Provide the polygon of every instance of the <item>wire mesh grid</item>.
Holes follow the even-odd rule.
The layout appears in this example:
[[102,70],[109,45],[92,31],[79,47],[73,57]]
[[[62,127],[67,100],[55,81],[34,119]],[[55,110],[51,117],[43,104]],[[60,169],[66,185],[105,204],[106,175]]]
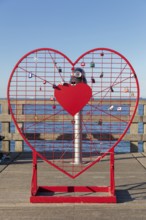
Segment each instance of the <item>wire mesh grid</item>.
[[[66,174],[71,177],[76,177],[103,157],[112,149],[117,145],[127,131],[134,116],[138,104],[139,94],[139,88],[136,73],[127,59],[117,52],[106,48],[97,48],[89,51],[80,56],[74,63],[65,55],[60,52],[53,49],[45,48],[32,51],[21,58],[14,68],[11,74],[8,86],[8,100],[11,112],[14,122],[24,139],[31,149],[36,151],[41,158]],[[75,116],[70,115],[58,102],[54,94],[55,88],[59,85],[69,84],[72,76],[76,67],[80,67],[85,73],[87,84],[92,90],[92,97],[79,113],[79,117],[76,121]],[[75,153],[75,143],[78,138],[80,142],[78,152],[79,153]],[[78,94],[77,99],[80,99],[80,94]],[[75,162],[78,156],[78,162]]]

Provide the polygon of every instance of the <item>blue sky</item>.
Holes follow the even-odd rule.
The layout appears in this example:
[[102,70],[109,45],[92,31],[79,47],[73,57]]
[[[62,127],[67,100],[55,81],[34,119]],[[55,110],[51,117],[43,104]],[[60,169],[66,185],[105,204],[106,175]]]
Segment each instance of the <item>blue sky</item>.
[[91,49],[101,47],[105,47],[113,49],[124,55],[130,62],[134,68],[138,76],[141,90],[141,97],[146,97],[146,25],[146,0],[0,0],[0,74],[1,78],[0,83],[0,97],[6,97],[7,83],[12,70],[19,59],[28,52],[37,48],[45,47],[57,49],[65,54],[74,61],[83,53]]

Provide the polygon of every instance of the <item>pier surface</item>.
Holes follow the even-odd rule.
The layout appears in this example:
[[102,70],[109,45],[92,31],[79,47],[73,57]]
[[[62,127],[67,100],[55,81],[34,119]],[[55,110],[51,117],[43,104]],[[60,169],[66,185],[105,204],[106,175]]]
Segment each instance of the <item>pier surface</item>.
[[[11,153],[11,159],[0,164],[0,220],[24,220],[28,219],[35,220],[74,220],[89,220],[100,219],[123,220],[127,219],[129,220],[146,219],[146,153],[140,153],[118,154],[115,157],[115,179],[117,200],[117,204],[39,204],[33,204],[29,202],[30,194],[30,189],[32,173],[32,162],[31,153]],[[38,178],[39,184],[44,185],[107,185],[109,180],[108,167],[109,161],[105,158],[104,160],[90,168],[89,170],[74,180],[72,180],[49,165],[40,160],[38,166]]]

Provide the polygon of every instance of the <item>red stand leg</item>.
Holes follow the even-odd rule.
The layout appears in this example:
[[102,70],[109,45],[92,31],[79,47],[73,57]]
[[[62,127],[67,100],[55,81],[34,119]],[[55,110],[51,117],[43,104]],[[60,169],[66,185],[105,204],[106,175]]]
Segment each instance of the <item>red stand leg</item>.
[[37,184],[37,154],[34,150],[33,153],[33,172],[32,176],[31,191],[31,195],[34,196],[37,194],[38,187]]
[[[33,171],[32,182],[31,193],[30,202],[35,203],[116,203],[115,189],[114,172],[114,152],[113,150],[109,152],[110,156],[110,186],[41,186],[37,187],[37,154],[34,150],[33,155]],[[102,193],[106,193],[108,195],[101,195]],[[100,195],[97,194],[100,193]]]
[[115,185],[114,170],[114,151],[113,149],[110,153],[110,193],[113,195],[115,195]]

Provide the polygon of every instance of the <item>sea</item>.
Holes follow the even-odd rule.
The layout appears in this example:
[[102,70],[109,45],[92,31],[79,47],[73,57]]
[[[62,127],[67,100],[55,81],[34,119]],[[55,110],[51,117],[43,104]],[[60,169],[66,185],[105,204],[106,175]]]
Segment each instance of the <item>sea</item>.
[[[121,141],[115,148],[115,152],[118,153],[129,153],[130,151],[130,142],[128,141]],[[138,109],[138,114],[139,116],[143,116],[144,112],[144,106],[141,104],[139,104]],[[139,122],[138,125],[138,132],[139,134],[143,134],[144,130],[144,126],[142,122]],[[11,152],[14,152],[15,150],[15,141],[11,140],[13,141],[10,141],[10,148]],[[140,141],[138,143],[138,152],[143,152],[143,143],[144,142]],[[15,133],[15,126],[13,122],[11,122],[10,125],[10,133]],[[25,142],[24,140],[23,145],[24,151],[27,152],[31,151],[31,150]],[[30,111],[29,108],[25,108],[25,114],[33,114],[33,105]],[[40,129],[40,132],[44,126],[44,124],[43,123],[39,123],[39,127],[37,129],[38,133]],[[50,130],[50,134],[51,132],[51,127],[50,125],[46,123],[45,126],[46,126],[45,129]],[[57,124],[59,125],[56,124],[56,126],[55,130],[59,132],[60,128],[61,125]],[[42,114],[41,106],[39,104],[38,114]],[[72,126],[69,127],[69,124],[67,129],[69,133],[72,132]],[[128,110],[126,107],[125,108],[123,111],[123,115],[126,115]],[[0,134],[2,131],[2,124],[0,121]],[[108,133],[108,127],[109,127],[108,123],[106,123],[106,129]],[[114,126],[114,130],[111,132],[116,133],[116,126]],[[38,147],[40,145],[40,141],[37,142],[39,143],[35,142],[36,146],[38,143]],[[0,106],[0,114],[2,113],[1,104]],[[0,140],[0,150],[1,148],[2,143]],[[30,129],[30,133],[33,133],[33,130]],[[105,108],[107,108],[107,106],[103,106],[103,110]],[[126,132],[129,133],[129,130]],[[36,112],[36,107],[35,110]],[[41,113],[40,112],[41,110]],[[59,151],[59,148],[58,149]]]

